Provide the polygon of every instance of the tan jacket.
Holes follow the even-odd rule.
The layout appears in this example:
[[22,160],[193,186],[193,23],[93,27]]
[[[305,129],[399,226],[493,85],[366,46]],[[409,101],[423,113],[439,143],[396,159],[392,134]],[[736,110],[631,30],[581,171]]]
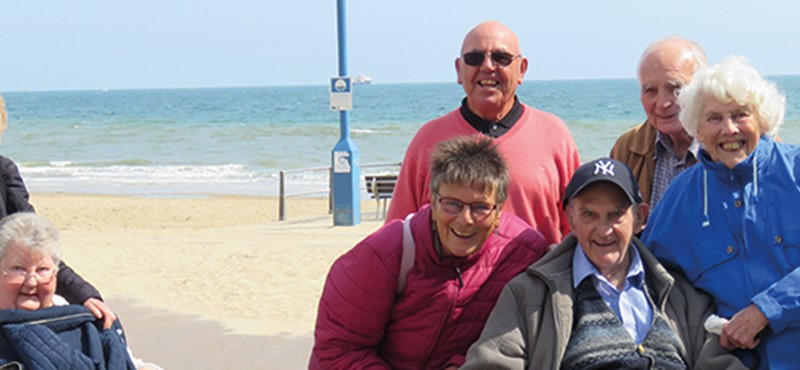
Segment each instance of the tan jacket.
[[617,140],[610,153],[610,157],[618,160],[624,163],[631,168],[633,174],[637,180],[643,197],[643,202],[650,205],[655,168],[655,150],[656,130],[647,120],[644,123],[632,128],[621,135]]
[[[462,369],[559,369],[571,335],[573,316],[572,257],[578,242],[571,233],[562,243],[507,284],[489,318],[479,339],[469,349],[466,362]],[[738,359],[719,345],[719,337],[705,332],[703,322],[714,310],[710,296],[692,288],[685,278],[680,275],[671,276],[638,239],[634,238],[633,243],[639,252],[646,272],[646,283],[654,294],[653,299],[659,310],[683,344],[681,354],[691,369],[746,369]]]

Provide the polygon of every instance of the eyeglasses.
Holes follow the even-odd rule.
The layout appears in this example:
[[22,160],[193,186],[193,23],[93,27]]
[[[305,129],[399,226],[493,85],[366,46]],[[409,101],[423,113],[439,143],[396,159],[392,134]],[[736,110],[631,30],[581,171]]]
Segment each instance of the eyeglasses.
[[469,209],[471,216],[475,219],[482,219],[487,217],[497,208],[497,204],[492,204],[480,202],[470,203],[466,203],[454,198],[443,197],[436,192],[437,201],[443,211],[449,214],[456,215],[460,214],[465,206]]
[[513,61],[515,59],[522,56],[502,51],[471,51],[462,55],[462,59],[464,63],[470,66],[481,66],[487,54],[495,64],[504,67],[510,65]]
[[9,271],[1,267],[0,268],[0,272],[2,272],[5,278],[9,279],[11,283],[23,283],[32,275],[38,283],[49,283],[53,278],[57,270],[56,268],[44,267],[37,268],[35,272],[31,273],[20,267],[14,267]]

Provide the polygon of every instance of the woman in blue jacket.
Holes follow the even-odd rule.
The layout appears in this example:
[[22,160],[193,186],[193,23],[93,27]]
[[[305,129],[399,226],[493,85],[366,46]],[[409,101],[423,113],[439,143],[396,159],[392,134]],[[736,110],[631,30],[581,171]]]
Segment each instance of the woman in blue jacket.
[[59,232],[53,224],[41,215],[28,212],[22,212],[0,219],[0,368],[67,369],[136,369],[127,349],[123,330],[118,319],[113,322],[111,328],[103,329],[101,324],[86,307],[78,306],[59,306],[55,293],[58,281],[57,274],[61,253],[59,242]]
[[784,118],[785,98],[772,83],[766,82],[742,57],[732,57],[715,66],[698,71],[691,83],[682,89],[679,99],[681,107],[680,120],[687,131],[702,144],[699,164],[688,169],[674,180],[649,220],[642,240],[664,264],[681,270],[696,287],[712,294],[719,316],[730,320],[723,328],[719,341],[722,346],[733,350],[752,369],[800,369],[797,352],[800,335],[800,226],[797,220],[797,208],[800,204],[800,148],[773,140]]

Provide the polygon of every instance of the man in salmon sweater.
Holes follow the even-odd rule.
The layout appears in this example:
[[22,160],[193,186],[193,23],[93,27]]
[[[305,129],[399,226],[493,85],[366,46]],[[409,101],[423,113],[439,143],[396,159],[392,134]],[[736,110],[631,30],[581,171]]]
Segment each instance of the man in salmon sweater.
[[422,126],[410,143],[403,161],[388,213],[386,222],[403,217],[417,210],[431,199],[429,188],[429,156],[438,143],[452,137],[482,134],[492,138],[507,161],[511,179],[504,211],[514,214],[542,233],[548,243],[557,243],[568,233],[569,227],[562,212],[560,197],[573,173],[580,164],[579,155],[574,141],[565,124],[556,116],[521,103],[516,95],[517,85],[522,83],[528,67],[528,59],[522,55],[516,35],[508,27],[493,21],[478,24],[465,36],[460,55],[455,61],[458,80],[466,94],[461,107]]

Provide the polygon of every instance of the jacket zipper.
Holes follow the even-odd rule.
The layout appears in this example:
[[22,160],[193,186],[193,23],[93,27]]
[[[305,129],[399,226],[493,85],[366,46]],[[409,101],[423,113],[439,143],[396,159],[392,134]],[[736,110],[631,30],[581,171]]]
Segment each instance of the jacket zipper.
[[455,288],[456,291],[444,317],[436,332],[435,340],[432,345],[429,349],[421,368],[427,368],[431,357],[433,353],[433,349],[439,345],[441,334],[445,325],[450,321],[450,317],[459,295],[460,291],[464,284],[460,269],[457,265],[455,269],[458,282],[457,286]]
[[52,323],[83,317],[90,317],[94,320],[94,316],[90,313],[78,313],[74,314],[52,318],[48,318],[36,320],[25,322],[20,322],[20,324],[37,325]]

